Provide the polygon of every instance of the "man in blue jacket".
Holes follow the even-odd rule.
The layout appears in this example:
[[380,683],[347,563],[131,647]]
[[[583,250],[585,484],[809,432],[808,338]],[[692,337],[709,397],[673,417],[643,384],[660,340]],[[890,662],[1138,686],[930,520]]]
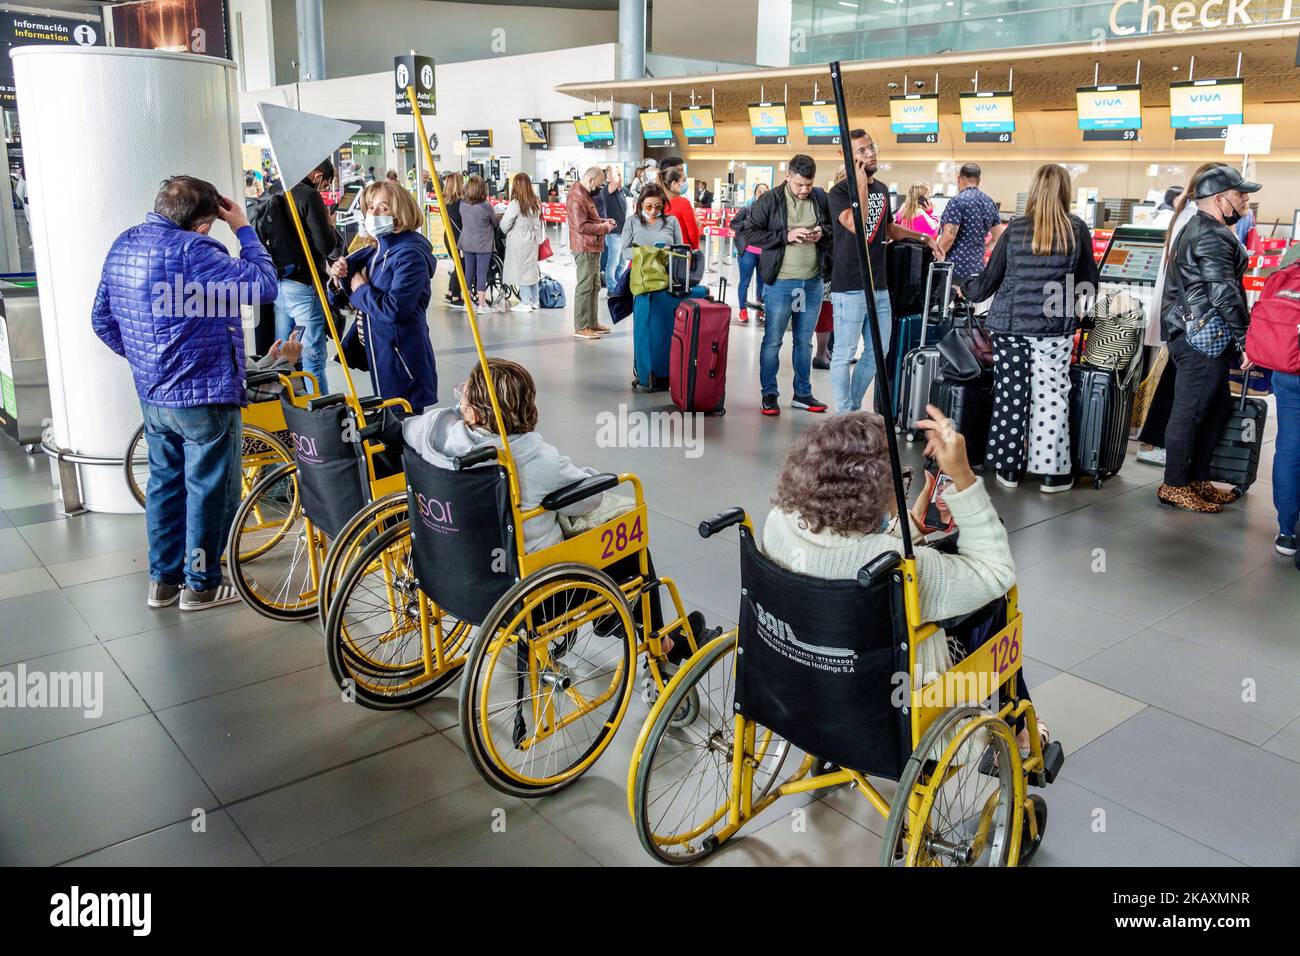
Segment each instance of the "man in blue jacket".
[[[150,570],[148,606],[158,608],[179,602],[182,612],[213,607],[239,600],[231,585],[222,581],[221,557],[239,499],[241,447],[241,407],[245,402],[245,350],[240,308],[274,300],[277,290],[275,267],[239,205],[222,196],[210,182],[178,175],[165,181],[145,222],[126,231],[115,240],[106,259],[91,316],[94,331],[107,346],[128,359],[143,412],[150,470],[146,499]],[[234,259],[209,232],[216,218],[226,223],[241,243],[240,257]]]

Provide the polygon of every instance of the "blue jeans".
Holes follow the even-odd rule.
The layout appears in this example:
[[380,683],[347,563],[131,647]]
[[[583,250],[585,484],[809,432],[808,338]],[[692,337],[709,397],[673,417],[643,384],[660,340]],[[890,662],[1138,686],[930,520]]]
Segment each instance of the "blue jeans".
[[242,426],[241,409],[234,405],[211,405],[182,408],[164,408],[142,403],[150,472],[146,490],[146,516],[151,580],[170,585],[184,584],[193,590],[206,590],[219,585],[222,579],[221,559],[240,498]]
[[778,395],[777,378],[782,342],[787,328],[793,318],[794,336],[792,361],[794,396],[810,395],[811,344],[823,293],[823,282],[819,275],[808,279],[784,279],[765,286],[763,297],[766,321],[760,355],[760,382],[762,395]]
[[536,307],[539,303],[539,283],[535,283],[530,285],[520,285],[517,287],[520,304],[530,304]]
[[[866,392],[876,373],[875,355],[868,324],[866,298],[862,291],[842,293],[830,293],[834,315],[834,349],[831,359],[830,375],[837,413],[841,413],[859,410]],[[876,290],[874,295],[883,351],[888,351],[892,327],[892,313],[887,290]],[[850,365],[859,341],[865,342],[864,352],[856,366]]]
[[620,265],[622,242],[622,235],[616,232],[611,232],[604,237],[605,249],[602,264],[607,292],[613,293],[617,285],[620,273]]
[[1277,406],[1278,425],[1273,467],[1273,489],[1274,503],[1278,514],[1279,527],[1281,534],[1295,534],[1300,516],[1300,375],[1274,371],[1272,375],[1272,383]]
[[737,292],[739,308],[744,310],[747,306],[747,299],[751,275],[756,283],[756,301],[763,301],[764,291],[764,283],[761,275],[757,270],[759,259],[759,254],[742,251],[738,258],[739,282]]
[[313,286],[288,279],[282,279],[279,283],[279,289],[275,302],[275,330],[277,338],[286,341],[296,325],[304,329],[302,337],[303,350],[301,359],[303,369],[316,377],[321,395],[329,394],[326,378],[326,341],[327,337],[326,320],[323,308]]

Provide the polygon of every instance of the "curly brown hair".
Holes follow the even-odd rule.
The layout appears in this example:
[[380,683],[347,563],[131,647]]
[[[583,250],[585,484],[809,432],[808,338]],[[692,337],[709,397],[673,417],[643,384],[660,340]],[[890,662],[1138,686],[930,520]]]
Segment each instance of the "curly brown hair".
[[[526,368],[521,364],[501,358],[489,358],[488,362],[507,435],[514,435],[534,431],[540,415],[536,405],[536,388],[534,380]],[[468,377],[464,389],[464,401],[472,408],[480,426],[495,434],[498,430],[482,368],[476,365]]]
[[892,503],[892,476],[883,419],[880,415],[868,412],[855,412],[830,417],[804,430],[788,453],[778,477],[772,503],[785,512],[799,515],[804,525],[814,534],[828,530],[835,534],[872,533],[879,531]]

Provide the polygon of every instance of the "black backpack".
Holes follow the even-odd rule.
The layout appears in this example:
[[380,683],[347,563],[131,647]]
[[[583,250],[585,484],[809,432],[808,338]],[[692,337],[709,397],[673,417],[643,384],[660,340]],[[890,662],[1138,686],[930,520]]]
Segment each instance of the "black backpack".
[[269,253],[277,269],[278,276],[282,278],[299,269],[303,261],[303,253],[287,206],[285,193],[280,186],[248,204],[247,211],[250,223],[258,237]]

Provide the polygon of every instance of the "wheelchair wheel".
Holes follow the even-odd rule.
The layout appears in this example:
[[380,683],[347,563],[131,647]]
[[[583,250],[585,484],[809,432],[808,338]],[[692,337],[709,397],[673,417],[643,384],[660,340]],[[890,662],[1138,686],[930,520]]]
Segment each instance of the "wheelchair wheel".
[[1025,782],[1015,738],[1009,725],[982,707],[953,708],[933,723],[905,765],[886,826],[880,858],[882,866],[1013,866],[1019,861]]
[[324,535],[309,526],[300,505],[296,463],[282,465],[263,476],[242,501],[232,524],[227,551],[230,581],[245,603],[263,615],[278,620],[301,620],[311,617],[317,610],[317,563],[324,550]]
[[[628,773],[631,807],[641,845],[660,861],[671,864],[693,863],[713,853],[721,844],[716,834],[728,824],[733,777],[736,715],[734,711],[736,632],[732,631],[704,645],[680,670],[647,718]],[[746,764],[752,767],[751,804],[757,811],[777,782],[789,748],[787,742],[768,729],[748,721],[745,733]],[[695,697],[698,714],[692,722],[683,726],[679,717]]]
[[517,797],[536,797],[562,789],[586,772],[607,748],[625,713],[633,691],[633,671],[636,660],[636,633],[628,606],[620,589],[603,571],[581,564],[561,564],[546,568],[519,581],[502,596],[479,628],[468,652],[460,693],[460,723],[466,751],[482,777],[494,788]]
[[398,490],[373,501],[350,519],[331,543],[321,570],[318,613],[323,634],[326,628],[330,601],[342,576],[364,546],[374,540],[378,533],[406,518],[406,493]]
[[[325,630],[328,657],[332,673],[339,685],[351,680],[356,700],[371,709],[388,710],[414,706],[435,696],[458,676],[463,663],[462,653],[472,626],[437,608],[420,592],[411,560],[410,524],[403,520],[378,533],[347,566],[334,593]],[[434,648],[440,644],[445,662],[441,671],[425,665],[425,636],[420,622],[422,605],[429,619],[430,660],[437,660]]]
[[[269,470],[293,460],[290,451],[284,441],[277,435],[255,426],[245,425],[242,431],[241,465],[242,473],[241,494],[246,495],[254,484]],[[145,507],[145,493],[150,472],[144,426],[140,425],[128,443],[123,462],[124,476],[131,494],[141,507]]]

